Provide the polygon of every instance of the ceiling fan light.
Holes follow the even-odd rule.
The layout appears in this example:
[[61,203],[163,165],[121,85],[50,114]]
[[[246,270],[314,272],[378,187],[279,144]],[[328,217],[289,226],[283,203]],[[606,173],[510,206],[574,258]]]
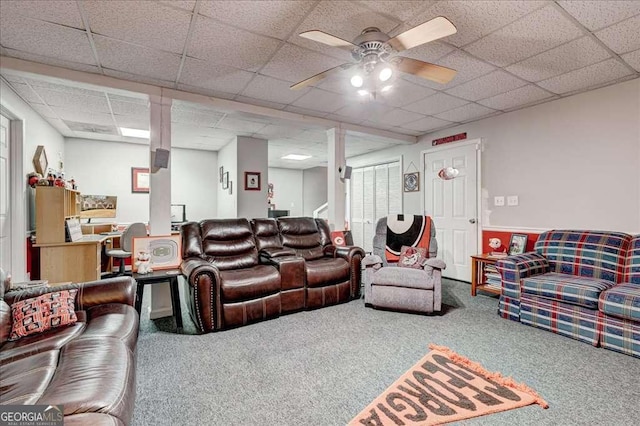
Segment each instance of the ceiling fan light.
[[390,84],[388,85],[384,85],[386,86],[382,87],[381,92],[387,92],[391,90],[392,89],[392,85]]
[[365,96],[369,94],[369,92],[367,90],[361,89],[357,91],[358,94],[362,96]]
[[380,72],[378,78],[379,76],[380,81],[384,82],[390,79],[393,73],[392,69],[389,67],[384,67]]
[[353,76],[350,81],[352,85],[353,86],[357,88],[362,87],[362,86],[364,82],[363,77],[358,74],[357,74]]

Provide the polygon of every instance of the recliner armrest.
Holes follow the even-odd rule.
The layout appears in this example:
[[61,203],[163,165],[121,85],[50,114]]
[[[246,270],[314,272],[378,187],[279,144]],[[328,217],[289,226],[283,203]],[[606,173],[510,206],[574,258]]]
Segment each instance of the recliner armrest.
[[425,269],[429,268],[442,269],[446,269],[446,264],[442,259],[434,258],[428,258],[424,263],[424,267]]
[[222,324],[222,315],[220,303],[220,282],[219,269],[212,264],[207,258],[197,257],[185,258],[180,266],[180,271],[186,278],[194,299],[193,304],[196,311],[194,315],[194,319],[197,326],[201,332],[207,332],[214,331],[221,328]]
[[211,274],[212,278],[217,279],[219,273],[218,268],[213,265],[209,260],[198,257],[191,257],[183,260],[180,266],[181,273],[186,277],[188,284],[195,287],[196,282],[195,278],[202,273],[206,273]]
[[358,255],[362,258],[366,257],[363,249],[359,247],[355,246],[326,246],[329,247],[334,247],[333,252],[333,257],[339,257],[344,259],[350,262],[353,257]]
[[372,267],[375,269],[379,269],[383,264],[381,257],[377,255],[369,254],[364,257],[362,261],[362,265],[366,268]]

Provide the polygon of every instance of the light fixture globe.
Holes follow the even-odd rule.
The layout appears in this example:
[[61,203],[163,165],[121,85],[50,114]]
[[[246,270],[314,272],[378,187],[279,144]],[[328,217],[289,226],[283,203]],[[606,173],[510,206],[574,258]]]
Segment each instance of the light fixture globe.
[[387,66],[385,66],[379,73],[378,77],[380,81],[385,82],[390,79],[393,73],[391,67]]
[[357,74],[353,76],[352,76],[350,81],[352,86],[358,88],[363,86],[364,80],[362,76],[358,74]]

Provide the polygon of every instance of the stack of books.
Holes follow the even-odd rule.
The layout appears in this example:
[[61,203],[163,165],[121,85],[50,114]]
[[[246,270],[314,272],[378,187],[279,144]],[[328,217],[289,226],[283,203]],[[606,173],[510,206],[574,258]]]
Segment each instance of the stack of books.
[[501,288],[501,276],[494,265],[487,264],[484,268],[485,280],[485,285],[493,289],[500,290]]

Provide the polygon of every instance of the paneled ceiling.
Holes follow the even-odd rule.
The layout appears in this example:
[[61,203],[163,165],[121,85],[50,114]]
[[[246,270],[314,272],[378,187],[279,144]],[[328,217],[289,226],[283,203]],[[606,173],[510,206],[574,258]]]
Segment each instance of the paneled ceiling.
[[[414,136],[638,77],[640,69],[640,1],[159,1],[0,1],[0,54],[6,56],[181,90]],[[437,16],[446,16],[457,28],[457,34],[402,52],[406,56],[457,69],[456,78],[444,85],[404,74],[391,91],[372,100],[360,99],[348,82],[348,75],[334,75],[306,89],[291,92],[289,85],[350,60],[350,53],[299,37],[298,33],[315,28],[351,41],[366,27],[375,26],[393,36]],[[39,84],[37,78],[9,74],[5,68],[2,73],[19,94],[64,134],[78,135],[93,126],[103,137],[119,137],[116,126],[148,127],[146,100],[131,94],[127,96],[103,90],[99,97],[89,89],[70,86],[64,89]],[[193,104],[174,104],[174,132],[184,132],[193,148],[217,150],[237,134],[268,138],[277,157],[303,143],[305,150],[324,152],[324,129],[240,113],[224,113]],[[363,147],[379,149],[395,142],[368,138]],[[364,152],[355,141],[347,144],[348,157]]]

